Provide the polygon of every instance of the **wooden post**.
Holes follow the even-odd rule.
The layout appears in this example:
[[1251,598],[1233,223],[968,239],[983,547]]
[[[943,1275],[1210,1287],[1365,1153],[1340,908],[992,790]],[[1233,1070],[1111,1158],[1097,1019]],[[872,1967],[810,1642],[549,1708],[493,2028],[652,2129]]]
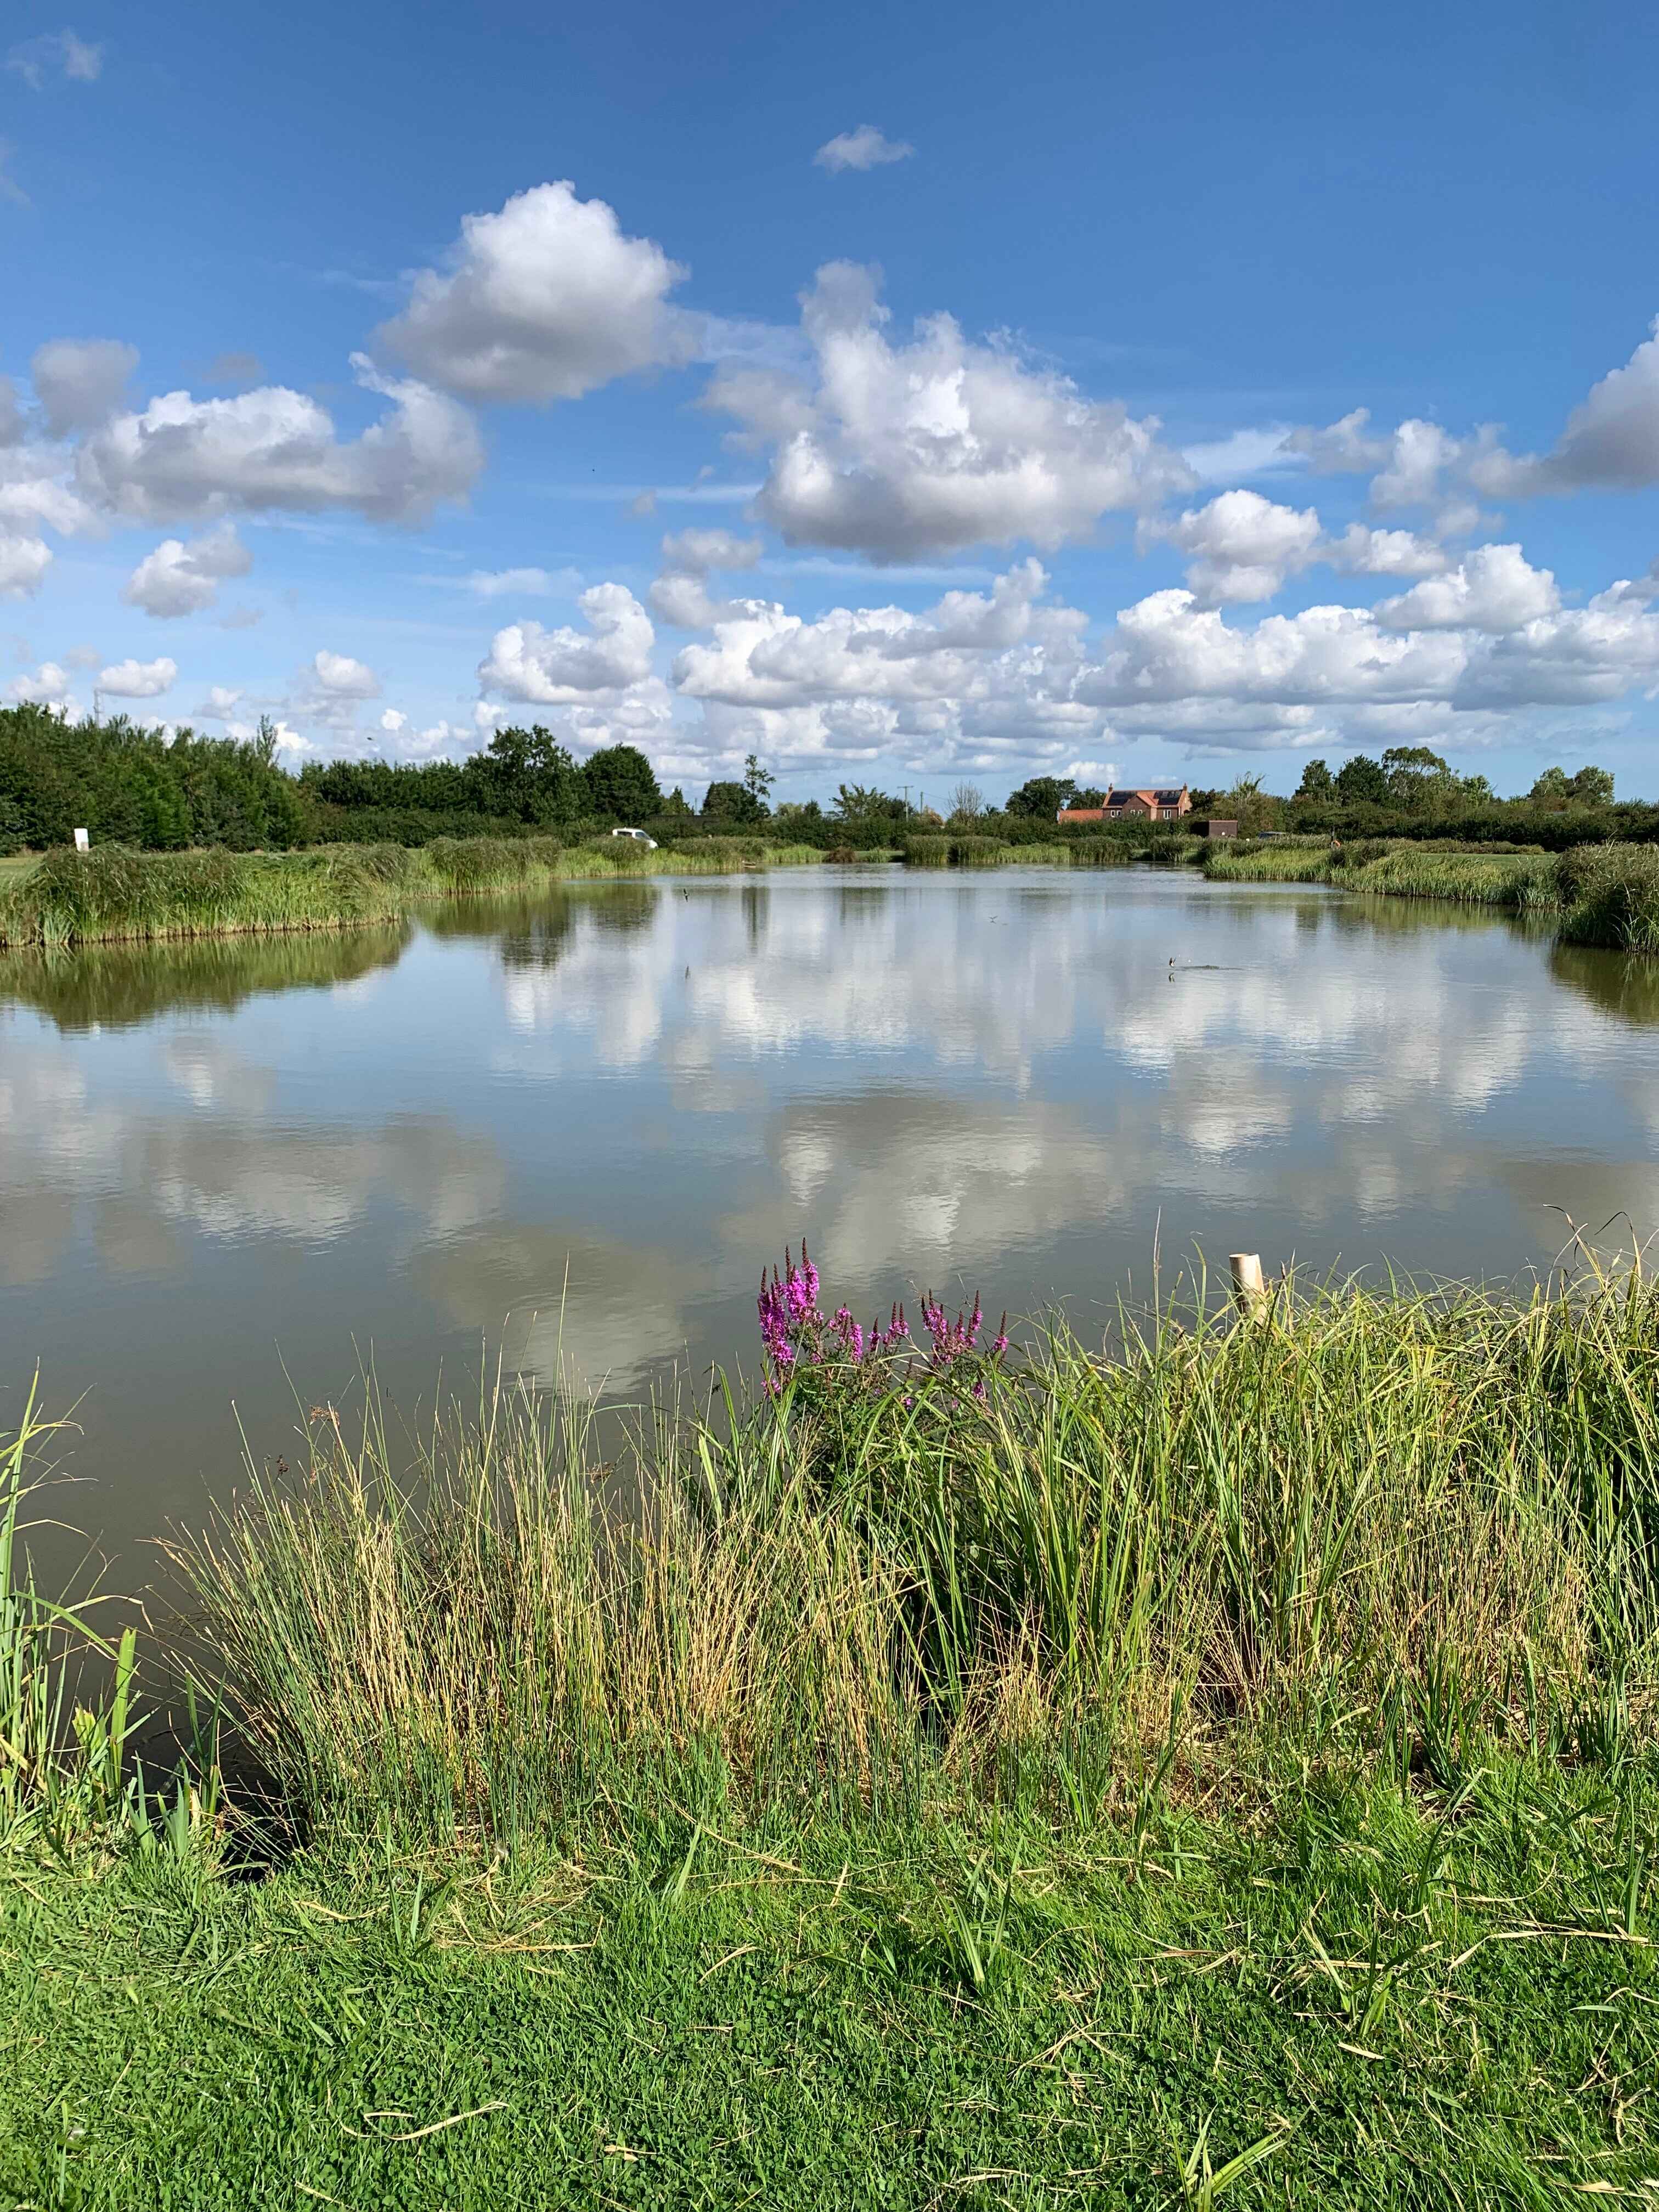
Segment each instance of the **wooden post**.
[[1268,1311],[1269,1295],[1265,1284],[1260,1255],[1253,1253],[1234,1253],[1229,1258],[1234,1299],[1241,1312],[1249,1318],[1261,1318]]

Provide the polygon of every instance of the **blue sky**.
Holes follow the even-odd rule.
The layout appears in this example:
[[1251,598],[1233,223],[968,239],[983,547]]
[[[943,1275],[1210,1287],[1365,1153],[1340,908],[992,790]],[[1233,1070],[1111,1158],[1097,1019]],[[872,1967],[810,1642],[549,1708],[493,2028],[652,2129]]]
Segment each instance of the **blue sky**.
[[464,753],[503,720],[544,720],[581,751],[628,738],[691,795],[757,751],[787,797],[827,796],[842,780],[1003,791],[1032,772],[1224,783],[1243,766],[1288,789],[1304,758],[1423,741],[1510,791],[1551,762],[1603,761],[1626,793],[1659,796],[1659,267],[1650,137],[1659,24],[1629,9],[1253,10],[728,6],[691,11],[623,4],[566,20],[531,7],[116,10],[9,10],[0,89],[9,428],[0,435],[0,694],[112,708],[219,731],[278,720],[289,755]]

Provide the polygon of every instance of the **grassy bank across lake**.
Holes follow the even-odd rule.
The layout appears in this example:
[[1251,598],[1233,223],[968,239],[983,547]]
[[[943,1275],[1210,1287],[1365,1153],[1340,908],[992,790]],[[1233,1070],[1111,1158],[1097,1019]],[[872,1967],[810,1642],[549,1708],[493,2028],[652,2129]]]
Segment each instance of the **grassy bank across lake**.
[[1560,942],[1642,953],[1659,953],[1659,847],[1632,844],[1584,845],[1559,854],[1530,852],[1491,854],[1439,849],[1421,843],[1361,843],[1334,848],[1327,842],[1299,843],[1276,841],[1259,845],[1212,847],[1203,857],[1204,873],[1212,882],[1322,882],[1360,892],[1487,905],[1552,921]]
[[344,928],[401,919],[423,900],[526,889],[553,882],[680,873],[715,874],[821,861],[816,847],[768,845],[757,839],[703,839],[684,849],[655,849],[622,838],[566,848],[551,838],[437,840],[422,848],[388,845],[325,847],[282,854],[242,854],[219,850],[154,854],[109,845],[84,854],[60,848],[0,884],[0,949]]

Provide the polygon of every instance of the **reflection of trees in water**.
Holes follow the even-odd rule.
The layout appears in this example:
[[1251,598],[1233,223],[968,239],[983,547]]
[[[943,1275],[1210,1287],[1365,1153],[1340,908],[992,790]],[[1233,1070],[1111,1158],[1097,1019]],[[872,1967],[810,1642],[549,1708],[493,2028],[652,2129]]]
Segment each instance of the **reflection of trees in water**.
[[593,887],[584,894],[583,903],[592,915],[596,929],[609,933],[633,935],[648,927],[655,915],[659,894],[657,886],[647,883],[634,882]]
[[1659,959],[1584,947],[1558,945],[1550,951],[1551,976],[1590,1000],[1598,1008],[1634,1025],[1659,1025]]
[[866,921],[878,915],[884,909],[890,896],[890,884],[842,884],[837,890],[837,909],[839,921],[844,925]]
[[164,944],[91,946],[67,952],[20,953],[0,957],[0,1004],[23,1004],[45,1013],[64,1032],[139,1025],[181,1007],[232,1011],[251,996],[299,988],[325,988],[395,963],[409,940],[409,927],[392,927],[183,940]]
[[769,895],[766,886],[745,882],[741,890],[741,902],[748,941],[752,949],[759,949],[765,934]]
[[522,932],[560,902],[559,894],[514,892],[459,897],[424,906],[421,916],[422,923],[433,937],[441,940],[493,939],[506,932]]
[[1357,893],[1322,902],[1336,928],[1351,934],[1379,937],[1414,935],[1427,932],[1474,933],[1499,929],[1514,935],[1548,937],[1551,925],[1528,921],[1509,909],[1467,902]]
[[544,900],[528,904],[500,934],[499,950],[502,966],[512,971],[551,971],[563,957],[576,925],[575,902],[562,899],[550,902]]
[[488,896],[449,901],[423,912],[424,926],[439,939],[495,940],[503,966],[512,971],[552,971],[571,948],[579,921],[586,915],[597,931],[629,935],[648,928],[657,911],[660,887],[652,883],[623,882],[538,891],[530,895]]

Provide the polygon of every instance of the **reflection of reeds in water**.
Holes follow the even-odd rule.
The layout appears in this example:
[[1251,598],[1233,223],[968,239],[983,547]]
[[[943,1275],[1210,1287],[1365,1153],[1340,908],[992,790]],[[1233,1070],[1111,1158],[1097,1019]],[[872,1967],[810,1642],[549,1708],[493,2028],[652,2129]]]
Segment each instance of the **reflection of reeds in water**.
[[19,952],[0,961],[0,1002],[28,1005],[50,1016],[62,1030],[123,1027],[141,1024],[176,1008],[233,1010],[253,994],[332,986],[394,963],[409,939],[407,924],[349,931],[191,939],[160,945],[125,944]]
[[1644,1026],[1659,1025],[1659,963],[1642,956],[1611,959],[1604,950],[1558,944],[1550,953],[1550,971],[1553,978],[1582,994],[1605,1012],[1626,1023]]
[[[833,1802],[842,1815],[925,1796],[986,1801],[1016,1785],[1055,1790],[1155,1753],[1180,1711],[1194,1767],[1233,1787],[1279,1753],[1376,1768],[1478,1757],[1480,1743],[1588,1710],[1613,1710],[1645,1741],[1653,1718],[1638,1693],[1658,1651],[1659,1297],[1638,1279],[1525,1298],[1283,1290],[1265,1322],[1227,1325],[1190,1310],[1125,1322],[1107,1358],[1059,1330],[983,1401],[914,1378],[885,1395],[728,1401],[713,1423],[655,1419],[629,1468],[596,1469],[589,1418],[564,1402],[498,1389],[473,1418],[438,1423],[406,1462],[375,1412],[351,1434],[326,1410],[314,1416],[313,1464],[298,1481],[253,1475],[242,1498],[175,1553],[237,1717],[296,1823],[503,1833],[554,1826],[613,1782],[703,1771],[744,1802]],[[643,1519],[606,1510],[607,1480],[649,1500]]]

